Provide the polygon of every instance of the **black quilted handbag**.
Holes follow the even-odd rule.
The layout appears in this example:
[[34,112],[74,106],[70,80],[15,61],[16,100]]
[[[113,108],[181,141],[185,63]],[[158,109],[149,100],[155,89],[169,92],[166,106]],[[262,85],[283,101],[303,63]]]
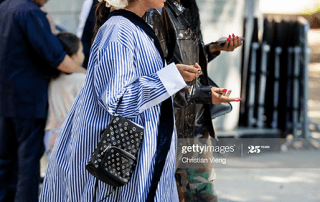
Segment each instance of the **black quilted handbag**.
[[131,177],[136,165],[136,160],[139,149],[141,144],[143,140],[144,133],[144,129],[140,126],[129,120],[121,116],[115,116],[118,110],[119,105],[122,101],[122,97],[121,97],[114,115],[113,116],[111,121],[106,129],[102,132],[100,141],[99,142],[91,156],[86,168],[89,172],[99,180],[114,187],[118,187],[122,186],[126,184],[130,181]]

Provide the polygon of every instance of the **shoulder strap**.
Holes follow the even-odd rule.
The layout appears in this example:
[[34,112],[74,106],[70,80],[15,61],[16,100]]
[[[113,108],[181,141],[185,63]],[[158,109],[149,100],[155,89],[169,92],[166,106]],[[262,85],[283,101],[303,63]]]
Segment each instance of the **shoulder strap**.
[[118,111],[120,105],[122,101],[123,97],[127,90],[126,88],[123,93],[118,102],[118,104],[114,114],[113,114],[112,119],[112,121],[114,117]]
[[119,100],[117,107],[113,116],[114,117],[118,111],[118,110],[123,98],[123,94]]
[[[116,187],[112,186],[112,189],[110,193],[105,197],[98,202],[101,202],[106,199],[112,194],[116,191],[116,202],[118,201],[119,191],[119,187]],[[97,190],[98,184],[98,180],[96,177],[95,183],[95,187],[94,191],[93,202],[96,202]]]

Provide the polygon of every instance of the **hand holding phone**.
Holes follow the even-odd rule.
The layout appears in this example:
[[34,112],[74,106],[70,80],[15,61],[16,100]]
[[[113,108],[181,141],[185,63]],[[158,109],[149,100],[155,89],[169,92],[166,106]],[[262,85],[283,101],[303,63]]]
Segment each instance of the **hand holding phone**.
[[[211,44],[216,44],[222,46],[224,46],[226,42],[226,40],[222,40],[214,42]],[[245,38],[241,37],[243,38],[240,38],[241,41],[244,41]]]
[[230,52],[234,51],[234,50],[242,45],[242,41],[244,41],[244,37],[240,38],[239,37],[232,34],[232,38],[230,34],[228,38],[227,37],[223,37],[221,38],[217,41],[210,44],[209,49],[209,50],[211,54],[218,51],[223,51]]

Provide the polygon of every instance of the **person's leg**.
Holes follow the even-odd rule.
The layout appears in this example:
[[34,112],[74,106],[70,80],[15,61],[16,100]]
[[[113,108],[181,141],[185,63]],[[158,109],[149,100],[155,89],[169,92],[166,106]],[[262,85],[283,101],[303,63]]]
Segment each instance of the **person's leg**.
[[188,188],[189,195],[193,196],[191,201],[204,202],[217,202],[218,200],[214,190],[214,186],[213,183],[215,176],[214,169],[186,169],[186,172],[188,177],[189,185],[188,183],[189,190]]
[[195,168],[185,169],[180,168],[176,171],[175,175],[177,186],[178,193],[180,202],[217,202],[218,199],[214,191],[213,181],[215,177],[213,169],[199,169]]
[[[214,186],[213,184],[216,177],[215,175],[215,171],[213,167],[213,164],[206,164],[199,168],[190,169],[186,170],[189,181],[190,193],[192,196],[193,201],[206,202],[214,202],[218,201],[218,199],[214,190]],[[211,137],[210,135],[204,136],[199,135],[193,138],[196,144],[204,146],[212,146]],[[209,159],[213,157],[213,152],[204,152],[198,157],[202,158]]]
[[20,119],[15,121],[15,125],[18,143],[18,169],[19,167],[17,188],[15,196],[15,202],[33,202],[38,201],[39,188],[40,178],[40,159],[43,154],[44,150],[43,140],[44,134],[45,123],[46,123],[45,119]]
[[16,186],[17,170],[17,143],[13,126],[10,118],[0,117],[0,202],[13,202],[15,193]]
[[[178,193],[180,202],[214,202],[218,201],[214,188],[213,182],[215,178],[215,173],[213,165],[206,164],[201,166],[201,168],[197,167],[192,167],[194,168],[188,167],[186,169],[187,164],[182,165],[181,161],[182,155],[181,150],[180,153],[178,147],[177,158],[177,169],[175,175]],[[204,137],[199,135],[193,138],[193,144],[211,146],[210,137]],[[208,159],[214,155],[210,152],[205,152],[200,155],[196,152],[192,152],[188,158],[204,158]]]
[[177,187],[178,194],[179,198],[179,202],[187,202],[191,201],[192,197],[189,190],[190,189],[189,184],[189,182],[186,170],[188,169],[178,168],[176,171],[175,176]]

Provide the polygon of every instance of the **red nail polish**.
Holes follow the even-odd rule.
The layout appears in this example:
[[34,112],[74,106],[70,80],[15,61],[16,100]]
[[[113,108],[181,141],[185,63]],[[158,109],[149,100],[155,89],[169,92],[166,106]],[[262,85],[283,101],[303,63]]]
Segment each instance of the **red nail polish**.
[[227,92],[227,89],[223,89],[222,92]]
[[236,38],[239,39],[238,35]]
[[229,35],[229,38],[231,38],[231,35]]
[[227,38],[228,43],[229,42],[229,38]]
[[241,98],[236,101],[238,102],[242,100],[242,99]]
[[232,34],[233,37],[236,37],[234,36],[236,35]]

